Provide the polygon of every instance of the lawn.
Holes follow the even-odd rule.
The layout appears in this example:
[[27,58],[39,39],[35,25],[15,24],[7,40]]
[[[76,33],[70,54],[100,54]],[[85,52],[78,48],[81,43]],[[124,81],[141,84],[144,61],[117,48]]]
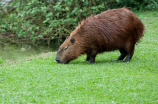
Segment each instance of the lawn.
[[80,56],[79,58],[65,65],[63,64],[58,64],[54,61],[56,53],[53,52],[23,59],[22,60],[7,62],[3,62],[0,67],[0,103],[4,104],[13,103],[17,104],[19,103],[23,104],[34,103],[39,103],[48,104],[46,103],[63,104],[71,103],[78,104],[102,104],[109,103],[107,104],[126,103],[133,103],[137,104],[144,103],[144,104],[151,103],[158,103],[158,14],[156,10],[152,12],[135,12],[145,25],[146,27],[145,35],[135,48],[135,53],[131,61],[127,63],[112,61],[112,59],[116,59],[119,55],[118,51],[99,54],[96,58],[96,64],[90,64],[84,61],[86,57],[85,55]]

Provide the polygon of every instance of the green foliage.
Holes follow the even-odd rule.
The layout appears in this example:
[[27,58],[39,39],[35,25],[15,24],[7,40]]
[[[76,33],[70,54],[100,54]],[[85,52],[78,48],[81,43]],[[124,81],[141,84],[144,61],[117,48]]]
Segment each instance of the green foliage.
[[45,38],[48,41],[55,38],[60,38],[60,39],[70,34],[70,33],[77,25],[81,20],[90,15],[100,13],[110,8],[114,8],[126,6],[138,9],[148,9],[152,10],[158,8],[158,1],[156,0],[106,0],[108,1],[100,0],[19,0],[14,0],[7,5],[8,6],[2,6],[4,5],[0,4],[0,33],[9,32],[16,35],[21,38],[28,38],[32,40],[41,39]]
[[0,64],[3,63],[2,57],[0,57]]
[[114,7],[121,7],[125,6],[133,8],[139,10],[153,10],[158,9],[158,1],[156,0],[117,0],[117,3],[112,4],[111,6]]
[[[43,38],[43,37],[52,39],[56,37],[61,38],[67,36],[74,29],[78,22],[87,16],[94,13],[101,11],[103,11],[104,7],[103,2],[98,4],[92,3],[91,3],[87,0],[80,0],[82,1],[74,0],[64,0],[48,1],[32,0],[28,2],[25,0],[22,1],[26,1],[24,7],[21,7],[21,2],[13,1],[12,4],[16,7],[15,10],[3,18],[4,23],[0,27],[1,28],[0,32],[10,31],[15,34],[19,37],[30,37],[30,39],[34,40],[37,38]],[[98,2],[97,0],[96,3]]]

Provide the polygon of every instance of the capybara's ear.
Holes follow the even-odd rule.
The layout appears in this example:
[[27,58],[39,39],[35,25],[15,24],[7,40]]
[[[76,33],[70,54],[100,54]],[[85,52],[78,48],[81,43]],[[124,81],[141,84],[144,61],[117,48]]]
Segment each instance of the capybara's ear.
[[68,39],[70,37],[68,36],[65,38]]
[[75,39],[73,38],[71,38],[70,42],[73,43],[75,43]]

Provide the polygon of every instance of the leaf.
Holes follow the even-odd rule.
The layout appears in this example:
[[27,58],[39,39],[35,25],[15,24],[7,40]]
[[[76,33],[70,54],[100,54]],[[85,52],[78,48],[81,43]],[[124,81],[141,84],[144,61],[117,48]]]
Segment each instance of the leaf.
[[50,19],[48,17],[47,19],[42,22],[45,23],[49,21]]
[[95,6],[91,7],[91,9],[98,9],[96,8],[98,7]]
[[69,7],[66,7],[65,10],[68,11],[69,11]]
[[46,15],[46,17],[50,17],[54,14],[51,12],[50,12]]
[[60,12],[56,13],[56,16],[59,17],[59,13]]
[[51,36],[51,39],[54,39],[55,37],[56,36]]

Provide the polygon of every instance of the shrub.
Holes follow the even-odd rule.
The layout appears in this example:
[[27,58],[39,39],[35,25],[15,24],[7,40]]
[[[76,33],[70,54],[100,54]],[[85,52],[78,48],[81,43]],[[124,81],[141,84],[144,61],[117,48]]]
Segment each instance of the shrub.
[[67,36],[77,25],[81,20],[90,15],[99,13],[108,9],[126,6],[137,9],[137,10],[142,9],[140,10],[148,9],[152,10],[158,8],[158,1],[154,0],[106,0],[108,1],[102,0],[19,0],[13,0],[5,6],[1,3],[0,6],[0,33],[4,33],[6,32],[12,34],[13,34],[17,37],[21,38],[25,38],[29,40],[33,40],[37,41],[41,40],[46,42],[49,44],[50,40],[54,39],[56,38],[61,39]]

